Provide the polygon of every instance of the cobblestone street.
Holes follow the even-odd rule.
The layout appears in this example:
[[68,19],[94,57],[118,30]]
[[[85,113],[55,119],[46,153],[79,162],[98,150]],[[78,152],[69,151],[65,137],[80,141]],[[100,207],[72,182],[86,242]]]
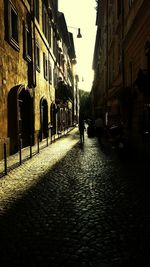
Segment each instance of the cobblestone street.
[[0,179],[0,266],[11,266],[74,267],[145,267],[150,266],[149,253],[150,227],[150,204],[148,163],[141,161],[123,159],[119,159],[115,152],[108,147],[100,146],[96,138],[89,138],[85,135],[85,142],[83,146],[79,143],[79,137],[78,130],[74,128],[67,136],[63,137],[17,168],[11,171],[5,176]]

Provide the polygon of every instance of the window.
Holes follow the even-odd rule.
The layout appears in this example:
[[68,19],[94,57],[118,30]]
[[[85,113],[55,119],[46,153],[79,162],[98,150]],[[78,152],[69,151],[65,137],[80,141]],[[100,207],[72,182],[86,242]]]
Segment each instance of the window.
[[36,57],[36,68],[39,73],[40,71],[40,50],[38,45],[36,42],[36,48],[34,49],[36,49],[35,53]]
[[47,81],[48,79],[48,62],[47,57],[45,53],[43,53],[43,63],[44,77]]
[[135,0],[128,0],[128,4],[129,8],[131,8],[134,1]]
[[24,53],[25,59],[29,61],[30,63],[32,56],[32,41],[31,34],[27,26],[28,25],[24,25]]
[[48,34],[48,41],[50,48],[51,46],[51,40],[52,36],[51,25],[49,21]]
[[[17,50],[19,50],[18,32],[18,15],[17,11],[15,7],[10,0],[8,3],[8,33],[5,34],[7,34],[9,43]],[[7,28],[6,26],[6,30],[7,32]]]
[[39,22],[39,0],[34,0],[34,4],[35,16],[38,22]]
[[50,60],[49,63],[49,83],[52,84],[52,70]]
[[117,3],[117,18],[119,18],[121,14],[121,0],[118,0]]
[[48,39],[48,16],[46,8],[44,4],[43,5],[43,12],[42,16],[43,26],[43,32],[46,38]]
[[56,55],[57,45],[55,32],[53,30],[53,52],[56,58]]
[[57,86],[57,79],[58,75],[57,74],[57,70],[56,65],[53,70],[53,79],[55,89]]

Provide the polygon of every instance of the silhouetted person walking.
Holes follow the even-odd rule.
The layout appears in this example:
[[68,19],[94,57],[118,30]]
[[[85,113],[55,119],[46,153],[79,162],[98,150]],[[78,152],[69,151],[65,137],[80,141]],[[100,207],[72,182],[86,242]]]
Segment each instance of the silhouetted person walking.
[[80,139],[81,143],[85,142],[84,141],[84,134],[85,126],[83,118],[80,117],[79,120],[79,125]]

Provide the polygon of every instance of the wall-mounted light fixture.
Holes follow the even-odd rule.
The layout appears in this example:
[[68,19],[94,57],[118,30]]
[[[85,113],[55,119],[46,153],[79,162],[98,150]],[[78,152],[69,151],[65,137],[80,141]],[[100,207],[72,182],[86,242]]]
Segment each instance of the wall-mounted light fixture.
[[80,33],[80,28],[78,28],[78,31],[77,38],[82,38],[81,31]]
[[70,26],[67,27],[70,28],[77,30],[77,38],[82,38],[81,31],[81,29],[79,28],[74,27]]

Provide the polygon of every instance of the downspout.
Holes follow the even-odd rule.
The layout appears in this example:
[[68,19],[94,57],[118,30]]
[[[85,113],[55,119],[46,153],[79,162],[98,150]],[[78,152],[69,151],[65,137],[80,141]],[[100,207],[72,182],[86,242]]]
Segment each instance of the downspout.
[[32,9],[31,13],[32,11],[32,16],[31,16],[33,24],[33,50],[34,50],[32,54],[33,66],[33,86],[35,89],[36,85],[36,46],[35,31],[35,1],[33,0],[32,5]]
[[122,0],[121,3],[121,7],[122,11],[121,9],[122,19],[122,74],[123,88],[124,90],[125,84],[125,78],[124,63],[124,48],[123,44],[124,38],[124,0]]
[[[125,75],[124,60],[124,43],[123,45],[124,39],[124,0],[121,0],[121,9],[122,23],[122,27],[121,40],[122,38],[121,42],[122,56],[122,89],[124,92],[125,86]],[[124,111],[123,111],[121,119],[125,120],[124,119]]]
[[[106,0],[106,94],[105,109],[105,115],[106,117],[106,113],[108,116],[108,90],[109,84],[108,77],[109,79],[108,70],[108,63],[109,59],[108,52],[108,0]],[[106,122],[106,118],[105,117],[105,122]]]
[[33,94],[33,119],[32,132],[33,136],[32,139],[34,144],[35,142],[35,137],[34,139],[35,131],[35,96],[36,80],[36,46],[35,29],[35,2],[36,1],[32,0],[31,18],[33,25],[33,43],[32,47],[33,51],[32,54],[32,58],[33,64],[32,62],[33,72],[33,88],[32,86]]

